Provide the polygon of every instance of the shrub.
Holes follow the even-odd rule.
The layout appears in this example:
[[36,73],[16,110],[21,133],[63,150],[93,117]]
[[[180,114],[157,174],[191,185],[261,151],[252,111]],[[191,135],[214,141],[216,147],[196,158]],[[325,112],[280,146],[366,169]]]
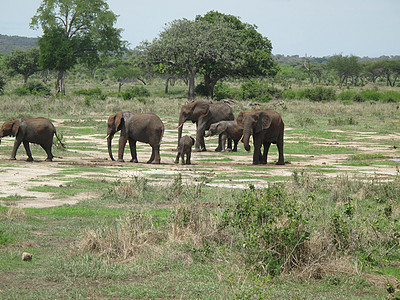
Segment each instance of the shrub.
[[305,91],[305,98],[310,100],[311,101],[319,102],[324,101],[333,101],[336,99],[336,95],[334,89],[332,88],[327,88],[320,86],[316,86],[318,87],[307,89]]
[[400,102],[400,93],[396,91],[387,91],[381,94],[381,101],[391,103],[396,103]]
[[214,90],[214,94],[213,96],[215,100],[217,100],[228,99],[233,98],[233,94],[229,86],[230,85],[225,84],[221,82],[219,82],[215,85]]
[[271,100],[273,97],[276,98],[281,98],[282,96],[282,91],[274,87],[268,86],[268,85],[261,82],[249,81],[244,83],[243,83],[241,87],[243,98],[245,100],[254,100],[263,102],[267,102]]
[[91,89],[82,89],[75,91],[74,92],[75,95],[95,96],[100,96],[102,94],[102,90],[99,88],[95,88]]
[[122,93],[122,98],[125,100],[129,100],[138,97],[148,97],[152,95],[150,93],[145,87],[141,86],[133,86]]
[[265,270],[272,275],[277,275],[284,269],[289,270],[303,261],[307,254],[307,250],[305,244],[310,234],[306,226],[308,222],[307,218],[303,216],[303,212],[297,201],[285,193],[285,189],[283,185],[277,184],[271,187],[258,190],[251,186],[237,200],[235,204],[224,212],[222,225],[226,227],[230,227],[235,230],[236,246],[244,258],[247,263],[251,265],[260,272]]
[[286,99],[291,100],[296,98],[296,93],[295,91],[291,89],[286,89],[288,90],[283,91],[282,96],[283,99]]
[[0,94],[3,94],[4,92],[4,88],[6,84],[6,82],[2,74],[0,74]]
[[46,86],[39,82],[30,82],[28,83],[22,87],[16,88],[14,91],[15,94],[19,96],[26,95],[49,95],[50,93],[50,89]]
[[380,99],[382,94],[375,90],[364,90],[360,92],[361,98],[367,101],[379,101]]
[[354,100],[354,99],[357,95],[357,92],[350,90],[346,90],[348,91],[343,91],[339,94],[338,95],[338,99],[343,101],[347,101]]

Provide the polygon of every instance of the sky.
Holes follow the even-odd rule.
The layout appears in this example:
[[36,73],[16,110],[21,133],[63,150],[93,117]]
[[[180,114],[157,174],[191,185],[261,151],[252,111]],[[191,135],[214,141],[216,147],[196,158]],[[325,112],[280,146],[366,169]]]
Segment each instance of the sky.
[[[195,1],[185,0],[108,0],[107,2],[111,10],[119,16],[116,26],[123,29],[122,38],[130,43],[132,49],[137,46],[143,41],[151,41],[159,35],[171,21],[184,18],[192,20],[198,15],[203,15],[209,11],[214,11],[239,17],[241,21],[257,26],[258,32],[271,41],[273,47],[272,54],[293,55],[316,57],[331,56],[336,54],[374,57],[400,55],[400,39],[398,33],[400,26],[400,0],[239,0],[199,0]],[[39,30],[30,29],[29,24],[41,2],[40,0],[19,0],[15,2],[11,1],[1,0],[0,19],[0,34],[33,37],[38,37],[43,33]]]

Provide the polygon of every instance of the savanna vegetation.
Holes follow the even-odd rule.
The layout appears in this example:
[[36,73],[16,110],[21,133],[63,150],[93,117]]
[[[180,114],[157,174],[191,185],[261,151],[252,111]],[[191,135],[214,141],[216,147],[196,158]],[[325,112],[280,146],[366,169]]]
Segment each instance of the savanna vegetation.
[[[38,72],[19,72],[10,62],[18,56],[21,63],[32,62],[17,51],[2,57],[0,121],[25,116],[44,116],[53,119],[67,149],[54,145],[55,163],[44,163],[42,149],[33,147],[33,155],[39,161],[31,164],[25,162],[22,147],[15,162],[8,161],[13,139],[4,138],[0,148],[0,174],[8,176],[28,169],[37,175],[24,181],[24,187],[16,180],[4,186],[17,192],[0,191],[0,299],[165,298],[234,298],[239,299],[290,298],[369,299],[399,297],[400,284],[400,134],[399,94],[395,57],[366,62],[359,58],[337,55],[324,59],[272,56],[270,41],[258,33],[255,27],[241,22],[235,17],[210,12],[193,20],[176,20],[155,40],[117,58],[96,55],[93,66],[85,56],[69,65],[67,69],[47,68],[38,59]],[[192,157],[193,166],[175,166],[172,162],[176,154],[177,119],[180,106],[192,97],[228,101],[237,115],[239,111],[260,108],[273,108],[281,114],[286,126],[285,139],[286,166],[274,166],[277,150],[271,146],[271,161],[265,166],[251,166],[251,156],[240,145],[238,153],[207,153]],[[109,114],[124,110],[157,113],[166,125],[160,166],[111,162],[106,160],[105,121]],[[189,26],[203,34],[213,29],[215,39],[205,48],[189,48],[184,57],[165,46],[178,31]],[[55,201],[62,199],[77,200],[68,204],[35,208],[43,196]],[[234,52],[230,47],[216,54],[212,42],[225,44],[228,34],[239,47]],[[33,253],[32,262],[20,261],[23,251]],[[47,6],[42,6],[35,20],[45,20]],[[247,59],[239,60],[236,52],[247,46]],[[343,71],[340,63],[345,60],[355,68]],[[65,94],[60,88],[60,70],[65,81]],[[373,74],[366,70],[373,65],[382,71]],[[143,146],[137,150],[147,157],[149,149]],[[114,14],[102,15],[113,24]],[[182,34],[181,44],[186,46],[188,37]],[[195,49],[199,50],[204,61],[199,60]],[[265,63],[255,67],[254,59]],[[224,69],[227,60],[235,64]],[[174,61],[165,59],[173,52]],[[109,32],[120,32],[111,26]]]

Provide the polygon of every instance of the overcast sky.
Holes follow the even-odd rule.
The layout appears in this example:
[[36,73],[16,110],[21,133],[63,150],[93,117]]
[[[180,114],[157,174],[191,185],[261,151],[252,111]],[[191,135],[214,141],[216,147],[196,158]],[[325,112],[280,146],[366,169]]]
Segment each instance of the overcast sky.
[[[198,15],[202,15],[212,10],[240,17],[241,21],[257,26],[260,33],[271,40],[273,47],[273,54],[295,55],[316,57],[329,56],[337,54],[376,57],[383,55],[400,55],[400,40],[399,36],[400,22],[400,0],[246,0],[198,0],[194,1],[184,0],[108,0],[107,2],[113,12],[119,15],[117,26],[123,29],[123,39],[129,41],[131,49],[145,40],[152,41],[164,28],[166,24],[176,19],[184,18],[192,20]],[[30,30],[29,24],[41,2],[40,0],[27,0],[7,1],[2,0],[0,12],[0,34],[33,37],[41,36],[41,31]]]

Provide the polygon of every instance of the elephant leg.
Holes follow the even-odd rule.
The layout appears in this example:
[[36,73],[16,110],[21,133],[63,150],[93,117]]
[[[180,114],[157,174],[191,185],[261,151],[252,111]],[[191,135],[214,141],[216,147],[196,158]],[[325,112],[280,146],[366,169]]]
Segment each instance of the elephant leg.
[[[120,162],[124,162],[123,155],[124,157],[124,151],[127,140],[127,137],[121,135],[119,141],[118,157],[118,161]],[[132,146],[131,148],[131,154],[132,152]]]
[[186,164],[191,164],[191,152],[190,151],[185,155],[187,155],[186,160]]
[[261,159],[261,163],[263,164],[267,164],[267,157],[268,153],[271,143],[269,142],[265,142],[264,145],[263,154]]
[[219,139],[218,146],[215,150],[217,152],[223,152],[225,151],[225,147],[227,136],[227,135],[222,133],[222,134],[219,135]]
[[51,150],[52,146],[52,140],[50,141],[46,144],[41,144],[41,146],[45,151],[47,155],[46,161],[52,161],[52,160],[54,157]]
[[14,144],[10,160],[16,160],[16,153],[22,141],[22,140],[16,138]]
[[160,155],[159,150],[160,146],[155,145],[157,146],[152,146],[152,153],[150,158],[148,162],[146,163],[152,163],[154,160],[154,163],[159,164],[160,164]]
[[278,151],[279,155],[278,162],[277,161],[276,165],[283,165],[285,164],[283,150],[283,134],[281,134],[278,139],[277,144]]
[[238,142],[237,140],[234,140],[234,147],[232,151],[235,152],[237,152],[237,148]]
[[253,164],[260,164],[261,162],[261,142],[257,139],[253,137],[254,146],[253,159]]
[[204,121],[199,121],[197,125],[196,137],[195,148],[195,152],[207,151],[205,145],[204,139],[206,124]]
[[130,162],[138,163],[136,147],[136,140],[130,138],[129,141],[130,150],[132,159],[131,158]]
[[179,163],[179,159],[181,154],[179,149],[178,148],[178,152],[175,160],[174,163],[178,164]]
[[228,143],[227,147],[228,149],[232,149],[232,140],[229,136],[228,139]]
[[28,156],[27,161],[33,161],[33,159],[29,144],[29,142],[27,141],[23,141],[23,143],[27,156]]

